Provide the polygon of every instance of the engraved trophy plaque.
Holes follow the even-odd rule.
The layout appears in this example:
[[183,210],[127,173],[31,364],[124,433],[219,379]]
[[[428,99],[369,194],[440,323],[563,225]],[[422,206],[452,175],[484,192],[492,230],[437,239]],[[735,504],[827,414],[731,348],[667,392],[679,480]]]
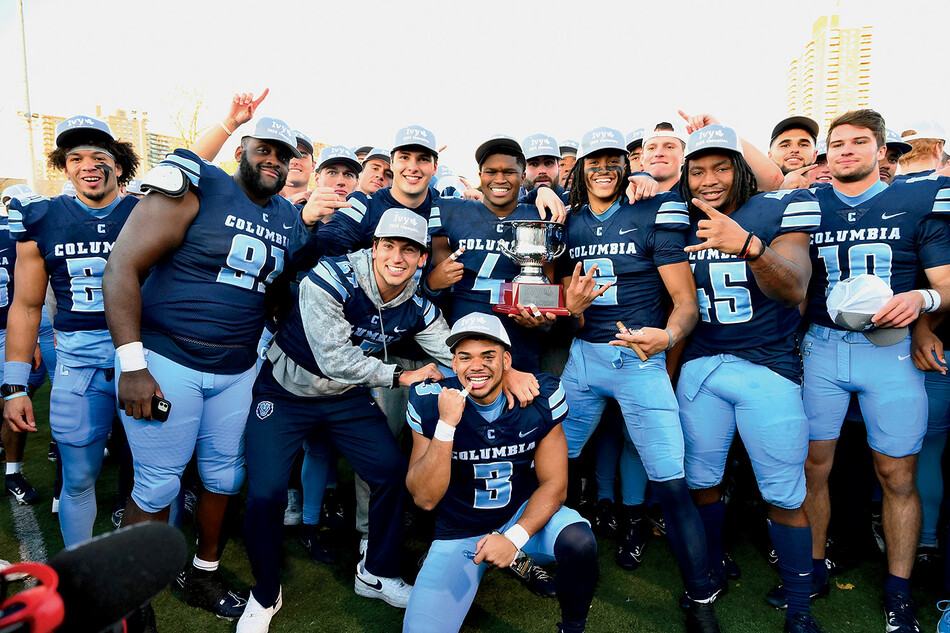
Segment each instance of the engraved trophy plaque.
[[518,305],[526,306],[534,304],[541,313],[551,313],[563,316],[571,314],[564,306],[563,287],[559,284],[552,284],[543,273],[542,266],[560,256],[566,248],[563,238],[563,224],[551,221],[533,220],[513,220],[504,222],[507,241],[500,244],[503,254],[522,267],[521,272],[512,281],[501,283],[501,302],[493,307],[494,311],[507,314],[519,314]]

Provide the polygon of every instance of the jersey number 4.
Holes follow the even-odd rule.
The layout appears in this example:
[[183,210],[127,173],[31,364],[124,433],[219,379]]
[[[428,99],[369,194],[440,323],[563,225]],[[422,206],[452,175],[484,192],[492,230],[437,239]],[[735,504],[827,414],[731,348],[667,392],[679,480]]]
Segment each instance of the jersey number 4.
[[282,249],[271,245],[270,254],[274,259],[273,271],[262,281],[257,280],[267,261],[267,247],[263,241],[247,235],[240,234],[234,236],[229,254],[226,259],[227,267],[222,267],[217,277],[217,281],[249,290],[255,289],[259,292],[263,293],[267,284],[271,283],[283,270],[284,262],[284,253]]

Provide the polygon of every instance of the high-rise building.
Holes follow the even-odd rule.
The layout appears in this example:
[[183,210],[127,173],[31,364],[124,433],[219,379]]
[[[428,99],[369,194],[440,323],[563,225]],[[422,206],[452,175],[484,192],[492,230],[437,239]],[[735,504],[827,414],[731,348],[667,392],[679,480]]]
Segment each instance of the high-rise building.
[[870,102],[871,53],[872,26],[841,28],[838,15],[827,15],[817,19],[813,26],[812,38],[806,45],[802,55],[790,62],[787,73],[787,89],[786,108],[789,115],[799,114],[813,117],[825,131],[836,116],[850,110],[868,106]]
[[[132,143],[141,161],[136,175],[140,176],[159,163],[167,153],[184,146],[180,138],[148,132],[147,112],[131,111],[131,118],[126,110],[118,110],[112,115],[103,115],[101,106],[97,106],[95,115],[109,125],[116,138]],[[45,156],[55,148],[55,128],[65,117],[41,115],[39,128],[42,135],[43,157],[37,160],[36,171],[38,192],[44,195],[59,195],[66,180],[65,176],[62,172],[47,167]]]

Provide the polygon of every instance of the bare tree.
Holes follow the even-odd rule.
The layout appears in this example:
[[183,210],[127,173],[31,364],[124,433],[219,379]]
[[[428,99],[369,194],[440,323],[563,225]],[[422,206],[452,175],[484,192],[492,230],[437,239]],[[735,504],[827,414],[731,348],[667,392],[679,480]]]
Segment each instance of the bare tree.
[[203,91],[196,88],[187,88],[180,86],[176,86],[171,100],[169,109],[172,113],[172,120],[182,147],[190,147],[206,128],[199,125],[205,107]]

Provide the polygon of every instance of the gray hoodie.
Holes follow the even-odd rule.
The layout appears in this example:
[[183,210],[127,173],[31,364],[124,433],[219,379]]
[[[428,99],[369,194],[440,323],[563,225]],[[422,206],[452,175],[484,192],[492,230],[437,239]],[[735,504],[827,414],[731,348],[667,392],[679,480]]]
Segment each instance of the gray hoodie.
[[[388,351],[384,345],[384,359],[368,356],[350,341],[352,326],[346,319],[342,305],[329,294],[305,277],[299,285],[298,301],[304,332],[319,367],[327,376],[317,376],[295,363],[274,343],[268,351],[267,357],[274,366],[273,377],[284,389],[298,396],[315,397],[338,395],[356,386],[372,387],[391,387],[396,365],[388,363]],[[383,302],[373,273],[371,248],[347,254],[359,287],[370,299],[377,308],[381,330],[386,310],[411,300],[417,289],[417,283],[413,277],[398,296],[388,302]],[[414,338],[424,351],[444,365],[450,366],[452,356],[445,342],[451,330],[441,314],[426,329],[416,334]]]

